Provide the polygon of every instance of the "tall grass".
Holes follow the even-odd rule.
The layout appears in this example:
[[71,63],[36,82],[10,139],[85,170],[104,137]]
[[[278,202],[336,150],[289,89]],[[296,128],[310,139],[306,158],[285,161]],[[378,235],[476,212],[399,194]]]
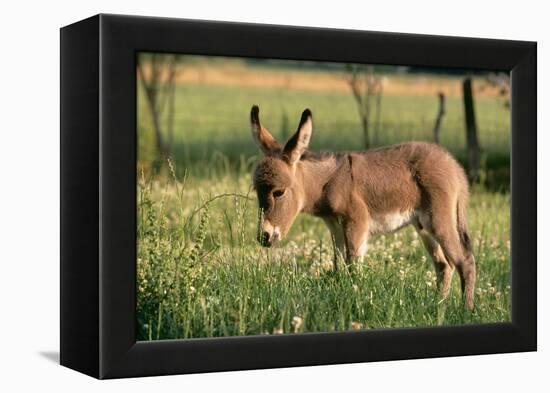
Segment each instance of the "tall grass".
[[250,190],[250,176],[219,173],[215,178],[188,177],[178,181],[173,172],[168,180],[149,179],[142,174],[138,187],[138,232],[137,299],[138,340],[146,340],[308,332],[321,332],[392,327],[455,325],[469,323],[501,322],[510,320],[509,307],[509,195],[505,193],[489,193],[477,188],[473,194],[469,212],[471,232],[478,266],[478,284],[475,309],[471,312],[464,311],[457,276],[448,300],[440,302],[437,296],[435,276],[429,257],[412,229],[372,238],[366,260],[350,269],[333,270],[331,242],[327,231],[319,219],[300,215],[283,244],[273,249],[260,248],[256,242],[257,208],[254,194]]

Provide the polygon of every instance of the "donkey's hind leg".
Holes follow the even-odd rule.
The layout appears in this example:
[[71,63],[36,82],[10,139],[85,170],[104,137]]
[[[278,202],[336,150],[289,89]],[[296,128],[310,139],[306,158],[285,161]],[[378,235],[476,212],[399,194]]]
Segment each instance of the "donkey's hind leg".
[[476,271],[475,260],[473,254],[462,242],[457,228],[456,217],[456,209],[434,209],[432,215],[432,230],[430,231],[441,247],[447,259],[457,270],[460,276],[463,294],[466,308],[471,309],[473,308],[474,293],[476,277]]
[[414,224],[415,228],[420,236],[425,247],[433,262],[437,276],[438,291],[442,299],[445,299],[448,295],[450,290],[454,268],[447,260],[440,245],[431,234],[417,221]]

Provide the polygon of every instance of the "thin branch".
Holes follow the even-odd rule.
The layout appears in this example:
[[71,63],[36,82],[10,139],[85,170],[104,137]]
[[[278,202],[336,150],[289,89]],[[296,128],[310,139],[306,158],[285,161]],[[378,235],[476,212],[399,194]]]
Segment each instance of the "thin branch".
[[247,195],[235,193],[224,193],[215,196],[211,198],[206,201],[200,206],[197,208],[189,215],[188,222],[191,222],[194,217],[197,213],[205,208],[211,203],[218,199],[219,199],[227,197],[231,197],[240,198],[248,200],[253,200],[253,198],[251,198]]

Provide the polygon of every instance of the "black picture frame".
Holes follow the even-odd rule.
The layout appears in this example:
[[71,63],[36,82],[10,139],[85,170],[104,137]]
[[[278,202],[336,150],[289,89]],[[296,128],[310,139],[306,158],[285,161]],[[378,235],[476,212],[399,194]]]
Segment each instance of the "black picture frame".
[[[102,14],[62,28],[61,34],[61,364],[97,378],[108,378],[313,365],[528,351],[537,349],[536,280],[536,43],[529,42],[279,26],[112,15]],[[511,71],[511,191],[511,282],[512,323],[506,323],[445,327],[393,329],[288,335],[136,342],[135,294],[136,278],[136,55],[137,51],[362,63]]]

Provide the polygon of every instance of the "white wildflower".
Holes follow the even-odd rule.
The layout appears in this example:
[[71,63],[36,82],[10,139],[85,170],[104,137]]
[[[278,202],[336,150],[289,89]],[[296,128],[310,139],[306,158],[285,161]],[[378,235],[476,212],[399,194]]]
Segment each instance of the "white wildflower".
[[283,334],[284,332],[282,328],[274,328],[273,330],[273,334]]
[[302,318],[298,316],[294,316],[291,322],[291,324],[293,327],[295,333],[297,333],[301,327],[303,323],[303,319]]
[[363,326],[362,323],[361,323],[357,321],[352,321],[351,323],[351,327],[353,330],[357,330],[362,329]]

